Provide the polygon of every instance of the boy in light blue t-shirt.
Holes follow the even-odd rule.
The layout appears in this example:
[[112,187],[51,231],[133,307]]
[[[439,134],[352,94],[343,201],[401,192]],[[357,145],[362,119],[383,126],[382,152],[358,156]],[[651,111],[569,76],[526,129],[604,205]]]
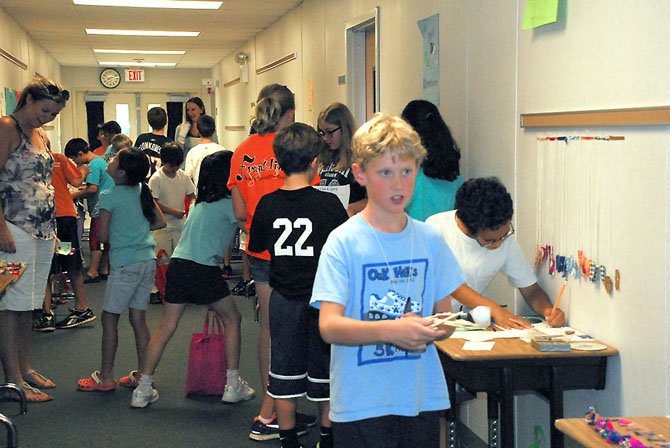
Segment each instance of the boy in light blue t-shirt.
[[398,117],[378,115],[359,129],[353,138],[354,162],[352,167],[357,181],[367,189],[368,203],[364,209],[330,234],[320,257],[311,302],[320,309],[320,331],[325,341],[331,343],[331,412],[335,447],[359,448],[406,447],[439,447],[439,412],[450,407],[449,396],[434,341],[448,337],[450,332],[429,328],[433,320],[425,318],[437,312],[451,311],[449,295],[464,284],[464,278],[452,253],[436,231],[424,223],[410,218],[403,212],[413,192],[415,176],[425,152],[419,137],[406,122]]

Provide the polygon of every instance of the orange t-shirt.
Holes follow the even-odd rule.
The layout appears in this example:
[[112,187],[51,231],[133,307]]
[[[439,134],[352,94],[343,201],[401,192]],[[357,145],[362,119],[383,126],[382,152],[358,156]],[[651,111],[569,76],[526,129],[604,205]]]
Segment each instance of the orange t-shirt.
[[[232,157],[230,175],[227,186],[231,190],[237,186],[245,202],[247,213],[247,218],[245,226],[248,233],[256,207],[261,197],[276,190],[282,186],[284,182],[285,174],[279,166],[272,146],[276,132],[263,135],[255,134],[250,136],[238,146]],[[247,248],[246,253],[265,260],[270,260],[270,255],[268,251],[258,253],[250,252]]]
[[[248,235],[255,211],[261,197],[278,189],[284,184],[285,173],[280,167],[273,149],[273,143],[276,132],[263,135],[257,134],[251,135],[239,145],[233,154],[231,161],[230,175],[228,181],[227,187],[232,191],[234,187],[238,188],[244,200],[247,213],[245,227]],[[255,257],[270,261],[270,256],[269,250],[259,253],[252,252],[246,249],[247,253]],[[318,185],[321,180],[317,172],[310,185]],[[245,246],[249,248],[249,239]]]
[[101,146],[93,150],[93,153],[98,156],[102,157],[106,153],[107,147],[105,146]]
[[69,216],[76,217],[77,213],[72,198],[68,189],[68,185],[76,181],[81,178],[81,173],[74,163],[64,155],[59,153],[53,153],[54,163],[51,183],[54,188],[56,212],[56,217],[62,217]]

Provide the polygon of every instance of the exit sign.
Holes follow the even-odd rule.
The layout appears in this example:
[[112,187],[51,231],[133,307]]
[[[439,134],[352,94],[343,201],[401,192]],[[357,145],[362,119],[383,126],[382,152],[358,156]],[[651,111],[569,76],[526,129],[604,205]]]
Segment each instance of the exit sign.
[[144,74],[144,70],[140,69],[126,69],[125,72],[125,81],[128,82],[143,82],[145,81]]

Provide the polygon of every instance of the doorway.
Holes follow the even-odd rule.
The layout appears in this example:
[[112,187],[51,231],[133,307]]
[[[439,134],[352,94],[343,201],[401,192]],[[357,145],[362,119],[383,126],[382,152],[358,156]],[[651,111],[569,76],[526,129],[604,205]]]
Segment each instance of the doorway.
[[[129,136],[133,142],[136,138],[141,133],[152,132],[147,120],[147,113],[150,108],[158,106],[168,110],[168,102],[173,100],[174,94],[162,93],[116,92],[107,92],[95,97],[96,101],[104,101],[102,122],[117,121],[121,127],[123,133]],[[89,135],[85,127],[87,120],[76,120],[78,124],[77,135]],[[180,123],[168,123],[168,128],[165,132],[168,137],[174,137],[168,133],[170,126],[175,127]],[[77,111],[88,116],[87,109],[83,105],[81,108],[77,107]],[[90,93],[85,98],[92,97]],[[93,123],[94,127],[100,123]],[[182,108],[181,103],[178,108]]]
[[348,96],[348,103],[353,114],[358,123],[362,123],[370,119],[374,114],[380,110],[380,92],[379,19],[379,8],[377,7],[371,11],[346,23],[346,49]]

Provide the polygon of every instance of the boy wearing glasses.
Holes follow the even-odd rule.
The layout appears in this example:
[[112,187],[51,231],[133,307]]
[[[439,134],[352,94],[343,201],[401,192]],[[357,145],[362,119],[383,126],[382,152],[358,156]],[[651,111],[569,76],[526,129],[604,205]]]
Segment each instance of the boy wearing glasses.
[[496,323],[504,327],[521,328],[530,326],[524,320],[509,312],[494,302],[480,295],[499,271],[506,275],[513,286],[518,288],[524,299],[535,312],[545,317],[549,325],[556,327],[563,326],[565,321],[565,314],[559,309],[553,310],[552,305],[545,291],[538,285],[536,276],[515,239],[510,237],[515,233],[512,223],[513,205],[511,197],[502,183],[495,177],[471,179],[465,182],[456,193],[455,210],[430,216],[425,222],[436,228],[450,247],[467,279],[467,284],[479,294],[452,294],[457,299],[452,302],[453,311],[460,311],[464,306],[471,308],[482,305],[491,307],[491,314]]

